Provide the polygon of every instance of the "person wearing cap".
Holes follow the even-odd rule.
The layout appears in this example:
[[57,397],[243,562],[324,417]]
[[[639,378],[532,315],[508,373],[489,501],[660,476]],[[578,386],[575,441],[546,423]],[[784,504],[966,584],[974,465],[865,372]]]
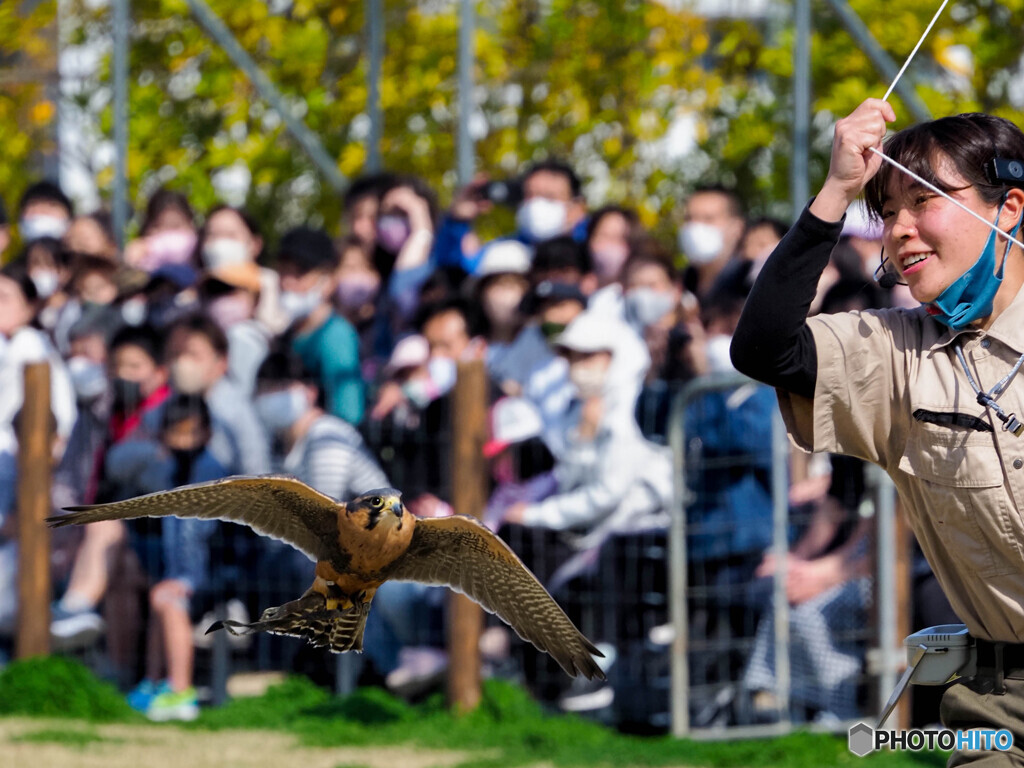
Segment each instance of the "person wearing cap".
[[[560,425],[544,424],[546,443],[555,446],[558,493],[540,502],[512,506],[505,521],[557,529],[605,530],[605,525],[633,525],[635,517],[660,510],[671,496],[670,470],[668,459],[642,438],[634,414],[637,395],[650,361],[642,343],[625,324],[589,313],[578,316],[555,340],[555,345],[568,360],[569,377],[576,394]],[[653,483],[638,485],[647,477]]]
[[432,381],[429,367],[430,349],[428,341],[421,334],[412,334],[401,339],[396,345],[389,360],[382,370],[381,384],[370,413],[370,420],[379,421],[390,415],[397,422],[413,427],[419,425],[415,411],[424,407],[442,393]]
[[281,305],[291,319],[292,350],[302,358],[303,364],[319,378],[325,394],[327,411],[353,424],[362,422],[365,404],[365,384],[362,378],[359,357],[359,337],[351,324],[335,310],[333,300],[336,289],[338,256],[330,239],[322,230],[299,226],[285,234],[279,246],[277,268],[281,278]]
[[255,386],[256,372],[268,353],[271,336],[265,325],[254,319],[261,288],[261,269],[252,261],[240,261],[233,263],[227,263],[207,270],[199,286],[200,306],[226,334],[229,346],[228,357],[228,374],[247,396],[251,396]]
[[181,318],[193,313],[198,307],[196,288],[199,277],[198,271],[190,264],[165,264],[152,271],[143,291],[146,309],[145,322],[159,329],[166,329]]
[[[389,368],[391,379],[382,386],[372,413],[381,415],[375,420],[374,432],[378,454],[388,453],[391,457],[384,469],[404,491],[409,508],[423,517],[447,506],[436,494],[448,485],[446,454],[442,445],[452,406],[451,391],[456,382],[458,361],[485,359],[487,346],[481,334],[481,321],[475,307],[466,300],[451,298],[429,304],[421,308],[416,324],[422,338],[409,337],[397,346]],[[428,353],[423,360],[424,342]]]
[[483,518],[484,524],[496,532],[501,525],[507,510],[516,503],[540,501],[556,491],[557,483],[552,472],[555,460],[542,441],[543,423],[540,413],[532,403],[524,398],[507,396],[498,399],[489,410],[489,439],[484,443],[483,454],[491,463],[491,473],[495,486],[488,500]]
[[475,303],[480,306],[487,321],[487,339],[488,343],[487,366],[490,377],[507,393],[514,394],[520,390],[521,362],[514,353],[514,343],[523,325],[525,319],[519,308],[530,286],[526,276],[530,268],[530,252],[526,246],[514,240],[499,240],[491,244],[486,250],[479,266],[473,291]]
[[[408,355],[411,364],[401,366],[408,372],[399,374],[402,380],[399,397],[419,413],[446,397],[455,384],[458,361],[486,358],[487,344],[481,333],[483,324],[479,314],[470,303],[458,298],[451,298],[424,305],[415,321],[420,334],[405,338],[396,348],[393,360]],[[379,411],[388,394],[382,389],[375,409]],[[425,343],[427,352],[425,362],[417,363]]]

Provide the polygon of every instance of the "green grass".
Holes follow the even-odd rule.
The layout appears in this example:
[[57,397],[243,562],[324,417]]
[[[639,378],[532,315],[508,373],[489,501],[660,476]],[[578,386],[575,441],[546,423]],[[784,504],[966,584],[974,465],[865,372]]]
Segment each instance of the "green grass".
[[[819,768],[823,766],[872,766],[876,768],[919,768],[945,765],[945,753],[880,753],[861,760],[848,752],[845,737],[799,732],[780,738],[729,742],[698,742],[661,737],[628,736],[576,717],[549,715],[521,689],[496,679],[485,683],[480,708],[462,716],[453,715],[439,695],[413,707],[378,689],[362,689],[345,698],[336,698],[303,678],[291,678],[259,697],[235,700],[220,708],[204,710],[199,720],[185,727],[198,730],[266,729],[291,733],[308,746],[354,746],[409,745],[448,750],[464,750],[474,755],[459,768],[493,768],[548,763],[557,766],[702,766],[706,768]],[[84,667],[65,659],[53,658],[14,663],[0,674],[0,713],[52,717],[62,716],[95,721],[140,721],[113,688],[95,679]],[[41,742],[58,733],[65,739],[94,739],[102,737],[49,730],[30,735]]]
[[110,721],[138,721],[142,718],[130,708],[124,698],[115,687],[96,678],[86,667],[75,661],[60,657],[36,657],[10,664],[0,672],[0,715],[28,715],[42,717],[63,717],[101,722]]
[[413,708],[376,689],[363,689],[343,699],[335,698],[303,679],[294,678],[270,690],[262,697],[234,702],[204,714],[193,728],[271,728],[296,734],[303,743],[313,746],[371,745],[404,743],[439,749],[457,749],[481,753],[459,768],[486,768],[551,763],[557,766],[649,766],[688,765],[709,767],[752,766],[759,768],[819,768],[823,766],[862,765],[888,768],[945,765],[946,754],[879,753],[863,760],[848,753],[845,737],[800,732],[774,739],[729,742],[697,742],[661,737],[631,737],[575,717],[547,715],[524,691],[505,682],[486,681],[480,708],[461,717],[452,715],[439,696]]

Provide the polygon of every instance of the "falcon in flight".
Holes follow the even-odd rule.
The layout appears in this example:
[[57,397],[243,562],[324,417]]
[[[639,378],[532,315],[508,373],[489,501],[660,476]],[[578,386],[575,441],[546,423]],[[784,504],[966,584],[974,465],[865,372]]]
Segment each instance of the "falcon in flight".
[[521,637],[552,656],[571,677],[605,678],[594,657],[604,655],[579,631],[536,578],[502,540],[471,517],[417,518],[404,507],[399,490],[376,489],[343,504],[288,476],[233,476],[113,503],[66,508],[71,513],[46,520],[53,527],[107,520],[169,516],[223,520],[246,525],[260,534],[285,541],[316,561],[314,584],[299,599],[264,610],[259,621],[249,624],[227,621],[212,624],[209,631],[224,628],[233,633],[264,631],[303,638],[315,645],[336,651],[361,650],[366,618],[376,589],[388,579],[446,586],[463,593],[509,624]]

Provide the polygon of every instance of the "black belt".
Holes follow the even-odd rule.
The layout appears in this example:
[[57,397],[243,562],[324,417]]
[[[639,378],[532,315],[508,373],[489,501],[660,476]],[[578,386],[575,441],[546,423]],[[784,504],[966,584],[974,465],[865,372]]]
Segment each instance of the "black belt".
[[1024,644],[996,643],[981,639],[976,639],[977,663],[978,670],[992,670],[995,685],[993,693],[1005,693],[1004,680],[1005,676],[1024,677]]

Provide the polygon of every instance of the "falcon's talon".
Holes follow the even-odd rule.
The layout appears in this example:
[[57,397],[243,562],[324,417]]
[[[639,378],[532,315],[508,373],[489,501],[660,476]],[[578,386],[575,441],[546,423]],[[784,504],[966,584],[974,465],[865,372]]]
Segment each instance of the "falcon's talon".
[[46,520],[53,527],[109,520],[167,516],[224,520],[249,526],[258,533],[283,540],[316,561],[316,575],[312,587],[297,600],[264,610],[259,621],[248,624],[227,620],[213,622],[206,634],[222,629],[236,635],[262,631],[297,637],[335,652],[361,650],[365,623],[376,589],[389,579],[447,586],[464,593],[510,625],[521,636],[552,655],[569,675],[604,679],[604,674],[594,659],[604,655],[580,633],[550,595],[503,541],[472,517],[454,516],[424,519],[413,516],[402,504],[399,490],[377,489],[343,504],[290,477],[279,475],[237,476],[187,486],[109,504],[66,508],[69,514]]

